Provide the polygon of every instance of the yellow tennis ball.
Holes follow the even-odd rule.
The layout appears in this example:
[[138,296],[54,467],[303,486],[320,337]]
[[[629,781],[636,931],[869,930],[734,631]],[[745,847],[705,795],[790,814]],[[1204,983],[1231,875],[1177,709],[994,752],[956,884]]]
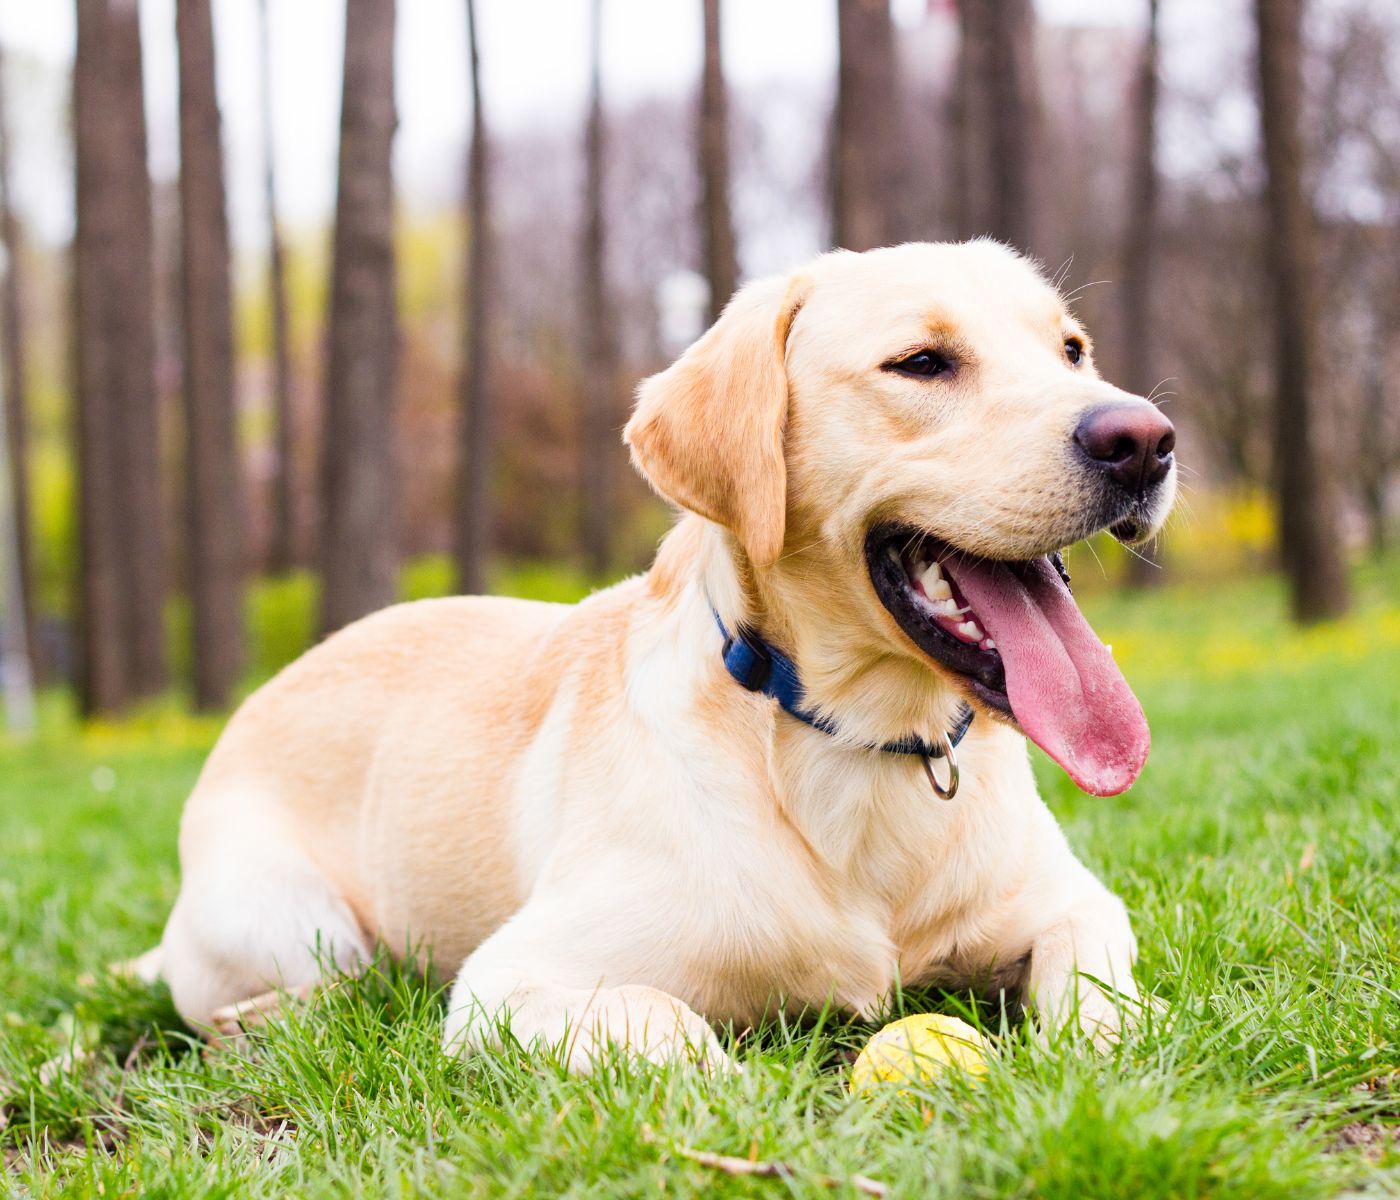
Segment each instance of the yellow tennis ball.
[[987,1073],[991,1044],[976,1030],[959,1018],[938,1014],[916,1014],[887,1025],[870,1039],[853,1066],[849,1085],[851,1093],[871,1091],[886,1083],[917,1083],[930,1081],[949,1068],[960,1069],[972,1084]]

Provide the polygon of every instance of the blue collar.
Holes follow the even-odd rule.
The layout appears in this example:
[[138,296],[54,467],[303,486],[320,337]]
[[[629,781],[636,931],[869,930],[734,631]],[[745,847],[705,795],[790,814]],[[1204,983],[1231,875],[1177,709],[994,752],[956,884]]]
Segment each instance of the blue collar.
[[[837,733],[834,723],[804,707],[805,694],[794,662],[764,640],[752,629],[739,625],[732,636],[717,611],[711,608],[723,639],[723,662],[730,675],[747,690],[764,694],[776,700],[783,710],[808,725],[830,735]],[[943,756],[943,746],[928,743],[914,734],[903,739],[867,748],[886,752],[935,758]],[[956,747],[966,734],[974,718],[973,709],[964,703],[956,723],[947,735],[949,745]]]

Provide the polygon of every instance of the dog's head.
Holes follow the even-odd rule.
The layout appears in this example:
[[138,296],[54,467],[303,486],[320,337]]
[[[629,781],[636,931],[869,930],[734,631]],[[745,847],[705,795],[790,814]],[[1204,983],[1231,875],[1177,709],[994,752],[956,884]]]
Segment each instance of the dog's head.
[[816,624],[881,667],[895,691],[910,692],[910,670],[936,677],[985,711],[1013,720],[1086,790],[1109,795],[1130,785],[1146,757],[1149,735],[1139,706],[1106,650],[1080,615],[1058,568],[1057,550],[1104,528],[1127,543],[1151,537],[1165,518],[1175,491],[1172,426],[1151,404],[1104,383],[1094,367],[1090,340],[1058,294],[1026,260],[991,241],[957,245],[914,244],[868,252],[827,254],[793,277],[757,281],[736,295],[715,325],[669,369],[644,382],[626,437],[637,466],[663,496],[725,528],[778,623],[797,640]]

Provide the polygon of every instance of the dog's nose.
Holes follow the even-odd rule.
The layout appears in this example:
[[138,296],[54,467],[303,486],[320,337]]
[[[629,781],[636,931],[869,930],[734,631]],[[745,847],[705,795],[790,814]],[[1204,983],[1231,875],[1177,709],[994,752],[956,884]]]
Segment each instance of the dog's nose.
[[1103,404],[1084,411],[1074,433],[1074,440],[1093,465],[1102,470],[1122,488],[1136,494],[1164,479],[1171,468],[1175,439],[1174,426],[1155,406],[1145,401],[1124,401]]

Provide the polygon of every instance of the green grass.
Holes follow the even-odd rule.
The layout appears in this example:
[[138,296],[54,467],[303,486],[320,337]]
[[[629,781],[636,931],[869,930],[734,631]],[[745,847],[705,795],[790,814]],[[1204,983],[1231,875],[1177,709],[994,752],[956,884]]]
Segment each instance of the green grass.
[[[893,1195],[1095,1197],[1400,1195],[1400,895],[1400,565],[1362,577],[1356,617],[1303,633],[1287,627],[1281,595],[1271,580],[1093,599],[1087,606],[1141,694],[1154,726],[1154,752],[1141,782],[1123,798],[1089,799],[1042,762],[1041,783],[1075,847],[1129,903],[1141,945],[1140,976],[1161,1007],[1111,1055],[1095,1058],[1070,1039],[1041,1045],[1020,1025],[985,1007],[973,1010],[998,1046],[989,1079],[973,1090],[954,1079],[881,1104],[846,1097],[848,1060],[873,1028],[827,1018],[738,1036],[742,1075],[712,1081],[682,1069],[642,1069],[620,1061],[591,1079],[566,1078],[547,1057],[520,1052],[454,1063],[437,1052],[441,998],[427,983],[389,967],[322,999],[256,1037],[253,1054],[202,1053],[181,1030],[162,991],[78,977],[153,944],[176,887],[175,834],[180,806],[218,726],[158,705],[131,722],[78,729],[51,696],[35,743],[0,749],[0,1078],[1,1192],[75,1196],[496,1195],[850,1195],[855,1174],[885,1182]],[[782,1178],[735,1178],[688,1156],[696,1150],[784,1163]],[[97,1056],[54,1079],[40,1080],[40,1067],[76,1040]],[[904,1007],[969,1013],[961,996],[904,995]],[[527,587],[568,592],[568,582],[532,580]]]

